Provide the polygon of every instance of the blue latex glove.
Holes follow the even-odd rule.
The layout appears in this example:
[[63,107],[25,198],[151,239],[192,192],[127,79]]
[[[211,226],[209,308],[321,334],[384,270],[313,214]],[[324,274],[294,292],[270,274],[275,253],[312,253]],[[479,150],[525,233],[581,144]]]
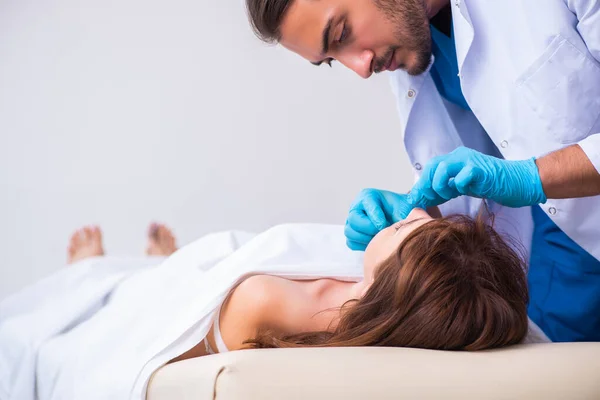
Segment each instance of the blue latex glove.
[[381,230],[400,220],[404,219],[409,214],[413,207],[407,202],[407,195],[374,189],[363,189],[352,204],[346,223],[344,232],[347,240],[348,247],[353,250],[364,250],[373,237]]
[[542,187],[538,169],[533,158],[521,161],[509,161],[486,155],[468,148],[461,147],[448,154],[433,158],[426,166],[421,177],[411,190],[409,202],[415,206],[423,208],[441,204],[448,200],[463,195],[489,199],[506,206],[513,207],[522,207],[543,203],[547,200]]

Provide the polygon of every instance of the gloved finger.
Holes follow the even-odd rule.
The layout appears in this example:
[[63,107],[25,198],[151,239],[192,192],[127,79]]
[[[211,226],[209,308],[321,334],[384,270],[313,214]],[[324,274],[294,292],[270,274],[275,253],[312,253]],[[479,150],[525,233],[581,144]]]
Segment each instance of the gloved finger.
[[[373,195],[365,198],[362,203],[363,210],[368,218],[372,223],[377,230],[377,232],[390,225],[383,209],[383,202],[379,195]],[[366,231],[360,230],[360,232],[368,233]]]
[[451,181],[463,168],[464,164],[461,162],[452,162],[442,161],[438,166],[432,180],[432,188],[441,198],[448,200],[459,196],[461,194],[456,191],[454,183],[450,186]]
[[[448,183],[448,187],[449,185],[450,189],[457,192],[455,184],[454,178],[451,178],[449,182]],[[460,196],[460,193],[459,194]]]
[[434,191],[429,180],[422,177],[411,189],[407,197],[408,204],[412,207],[419,207],[424,208],[435,205],[439,203],[439,198],[438,194]]
[[384,200],[383,204],[384,212],[388,220],[388,226],[406,218],[410,212],[414,208],[408,201],[406,196],[398,196],[396,199],[395,197],[393,205]]
[[479,175],[479,169],[472,165],[468,165],[458,173],[454,179],[454,184],[456,188],[457,192],[463,195],[476,195],[478,194],[473,192],[472,184],[476,182]]
[[404,207],[399,207],[396,209],[391,213],[392,219],[390,222],[390,225],[402,220],[404,220],[412,210],[414,207],[408,205]]
[[408,197],[408,202],[413,206],[426,208],[428,204],[438,197],[436,192],[432,188],[432,181],[438,166],[447,156],[438,156],[429,160],[425,166],[421,175],[417,182],[413,186],[410,191]]
[[450,157],[452,153],[444,155],[442,155],[433,157],[427,162],[423,171],[422,175],[430,175],[430,178],[432,178],[435,171],[440,162],[444,161]]
[[344,234],[347,239],[348,240],[353,242],[360,243],[367,245],[372,239],[374,235],[368,235],[357,231],[352,228],[349,223],[345,226],[344,230]]
[[349,240],[347,240],[346,243],[349,248],[354,251],[363,251],[366,249],[366,245],[361,243],[354,242]]
[[367,216],[364,210],[356,209],[351,211],[348,220],[348,225],[352,230],[366,235],[373,236],[377,234],[381,230],[375,226],[371,219]]
[[458,160],[465,161],[475,153],[477,153],[472,149],[464,146],[460,146],[453,150],[449,155],[452,160]]

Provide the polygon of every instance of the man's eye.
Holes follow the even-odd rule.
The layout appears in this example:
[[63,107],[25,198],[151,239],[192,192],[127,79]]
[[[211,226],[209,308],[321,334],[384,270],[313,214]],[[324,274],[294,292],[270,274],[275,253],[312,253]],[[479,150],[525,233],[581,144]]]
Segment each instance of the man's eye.
[[338,39],[337,41],[339,45],[340,44],[347,39],[348,34],[348,30],[346,26],[346,24],[344,24],[342,31],[339,38]]

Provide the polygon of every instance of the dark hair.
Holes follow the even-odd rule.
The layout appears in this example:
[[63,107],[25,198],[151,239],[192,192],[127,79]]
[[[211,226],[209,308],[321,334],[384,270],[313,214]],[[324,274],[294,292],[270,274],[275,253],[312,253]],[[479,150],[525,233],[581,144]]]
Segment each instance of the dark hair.
[[342,308],[341,319],[333,331],[309,332],[287,335],[272,331],[259,331],[257,337],[246,342],[251,348],[373,346],[406,347],[449,350],[482,350],[520,343],[528,331],[527,309],[528,293],[524,259],[480,216],[475,219],[464,216],[453,216],[430,221],[411,232],[394,253],[377,268],[373,283],[362,298],[348,302]]
[[281,34],[280,30],[282,22],[290,5],[292,4],[293,0],[246,0],[247,13],[254,32],[262,41],[269,43],[278,42],[281,38]]

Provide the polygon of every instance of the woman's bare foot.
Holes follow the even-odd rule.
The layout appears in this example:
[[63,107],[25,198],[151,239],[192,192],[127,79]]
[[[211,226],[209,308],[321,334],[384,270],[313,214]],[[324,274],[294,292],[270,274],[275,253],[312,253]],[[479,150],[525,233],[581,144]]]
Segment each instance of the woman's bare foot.
[[152,223],[148,230],[148,245],[146,251],[146,255],[159,256],[168,256],[174,253],[177,249],[174,236],[169,228],[162,224]]
[[99,226],[87,226],[75,231],[71,237],[68,252],[68,265],[86,258],[105,255],[102,244],[102,235]]

